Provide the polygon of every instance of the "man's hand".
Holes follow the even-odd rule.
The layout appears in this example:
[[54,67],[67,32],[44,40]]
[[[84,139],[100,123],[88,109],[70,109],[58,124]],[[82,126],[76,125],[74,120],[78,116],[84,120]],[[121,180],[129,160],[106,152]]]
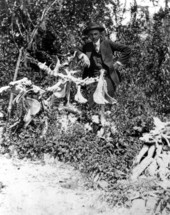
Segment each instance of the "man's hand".
[[90,61],[88,57],[86,57],[88,56],[83,53],[81,53],[78,57],[78,58],[80,61],[80,65],[84,67],[90,67]]
[[122,68],[123,64],[119,61],[116,61],[113,65],[114,69],[116,70],[120,68]]

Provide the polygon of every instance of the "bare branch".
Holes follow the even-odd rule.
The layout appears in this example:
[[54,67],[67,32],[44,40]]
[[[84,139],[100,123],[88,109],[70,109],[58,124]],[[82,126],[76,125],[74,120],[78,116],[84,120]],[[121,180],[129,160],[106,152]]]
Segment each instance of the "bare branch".
[[52,5],[47,6],[43,11],[40,19],[37,25],[32,32],[30,36],[30,38],[31,38],[27,48],[30,49],[32,45],[34,39],[37,33],[39,28],[47,16],[49,11],[52,7],[58,0],[56,0],[52,3],[50,4]]

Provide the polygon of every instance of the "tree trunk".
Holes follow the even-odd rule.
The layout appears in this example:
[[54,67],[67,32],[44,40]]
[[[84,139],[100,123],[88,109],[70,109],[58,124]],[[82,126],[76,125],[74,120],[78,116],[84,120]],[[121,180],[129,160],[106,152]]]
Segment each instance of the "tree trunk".
[[165,10],[168,9],[168,0],[165,0]]

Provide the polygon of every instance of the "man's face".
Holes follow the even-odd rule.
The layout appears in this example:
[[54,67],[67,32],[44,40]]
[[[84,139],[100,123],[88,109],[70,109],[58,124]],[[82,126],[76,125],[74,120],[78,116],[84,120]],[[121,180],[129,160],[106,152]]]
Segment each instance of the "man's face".
[[100,31],[98,30],[92,30],[89,32],[89,36],[92,42],[95,43],[98,41],[101,35]]

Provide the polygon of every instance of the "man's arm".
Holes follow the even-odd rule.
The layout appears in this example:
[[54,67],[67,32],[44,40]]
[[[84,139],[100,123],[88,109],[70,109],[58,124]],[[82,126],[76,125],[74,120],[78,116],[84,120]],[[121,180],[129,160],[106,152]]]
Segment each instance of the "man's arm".
[[84,47],[80,47],[75,49],[77,58],[78,58],[79,62],[80,65],[84,67],[90,67],[90,61],[88,57],[85,53],[85,47],[83,46]]
[[112,51],[115,52],[113,51],[121,52],[121,54],[117,61],[117,64],[122,65],[120,64],[125,65],[127,64],[131,54],[131,48],[128,47],[128,46],[121,44],[110,41],[109,41]]

